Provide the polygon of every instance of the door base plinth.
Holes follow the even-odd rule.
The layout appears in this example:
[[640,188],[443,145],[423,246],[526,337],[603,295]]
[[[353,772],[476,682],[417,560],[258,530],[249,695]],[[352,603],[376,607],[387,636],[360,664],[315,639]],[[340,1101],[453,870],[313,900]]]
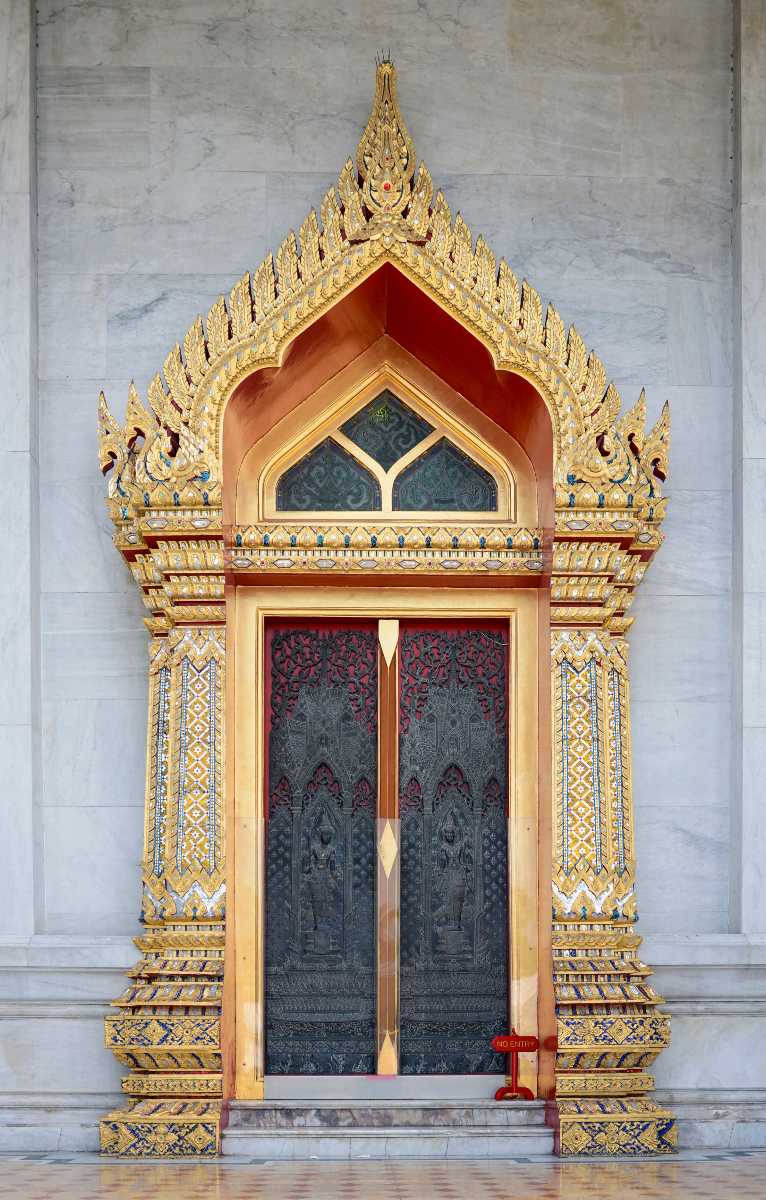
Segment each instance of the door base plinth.
[[555,1142],[556,1152],[562,1156],[610,1157],[615,1156],[651,1156],[675,1152],[677,1148],[677,1133],[675,1116],[671,1112],[661,1108],[650,1100],[631,1097],[623,1100],[576,1099],[557,1102],[550,1106],[549,1117],[557,1128]]
[[128,1109],[115,1110],[102,1118],[99,1125],[100,1147],[102,1154],[124,1157],[181,1157],[218,1155],[221,1142],[221,1100],[140,1100]]
[[150,926],[135,942],[143,957],[129,972],[130,983],[105,1020],[105,1044],[132,1073],[122,1079],[122,1088],[128,1098],[127,1106],[104,1115],[98,1127],[101,1153],[122,1157],[185,1157],[220,1153],[222,1100],[221,995],[223,977],[224,923],[187,921]]
[[549,1107],[549,1121],[556,1130],[556,1151],[563,1156],[657,1155],[676,1151],[677,1131],[675,1116],[650,1098],[655,1081],[646,1070],[670,1040],[670,1017],[658,1008],[662,1001],[648,982],[652,971],[637,957],[641,941],[628,921],[605,923],[581,921],[558,921],[554,926],[554,983],[557,1011],[556,1101]]

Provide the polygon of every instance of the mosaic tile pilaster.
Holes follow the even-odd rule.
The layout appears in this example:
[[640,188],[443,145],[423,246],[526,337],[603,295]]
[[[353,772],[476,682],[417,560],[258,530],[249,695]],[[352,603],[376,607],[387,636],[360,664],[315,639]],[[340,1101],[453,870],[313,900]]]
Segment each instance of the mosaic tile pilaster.
[[178,629],[155,641],[150,664],[150,722],[148,754],[149,772],[146,802],[143,885],[143,917],[145,921],[219,919],[224,915],[223,826],[223,700],[225,649],[225,631],[215,627],[211,629]]
[[130,983],[105,1022],[107,1046],[131,1072],[122,1082],[129,1106],[108,1114],[100,1123],[101,1151],[128,1157],[215,1154],[219,1151],[222,1085],[221,1024],[225,903],[222,793],[224,630],[214,627],[176,630],[153,643],[150,662],[150,716],[148,736],[142,919],[147,931],[135,941],[143,957],[129,973]]
[[651,972],[637,956],[641,940],[632,928],[638,916],[635,901],[628,664],[626,640],[601,630],[557,630],[552,637],[554,846],[553,881],[553,968],[558,1034],[556,1066],[556,1103],[549,1112],[557,1133],[557,1149],[563,1155],[657,1154],[675,1149],[675,1118],[650,1100],[654,1082],[646,1070],[669,1041],[669,1017],[658,1010],[661,999],[647,982]]

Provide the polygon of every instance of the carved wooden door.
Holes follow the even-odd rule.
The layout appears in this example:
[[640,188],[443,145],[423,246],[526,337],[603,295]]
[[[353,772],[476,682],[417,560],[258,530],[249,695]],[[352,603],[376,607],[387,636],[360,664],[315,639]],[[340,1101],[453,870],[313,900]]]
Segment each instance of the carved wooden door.
[[505,1060],[492,1052],[491,1037],[508,1029],[508,853],[507,849],[508,721],[507,625],[476,627],[445,623],[403,624],[399,640],[399,762],[401,862],[400,1073],[410,1074],[503,1072]]
[[267,638],[267,773],[266,1072],[277,1074],[366,1074],[375,1073],[375,819],[377,780],[377,635],[376,625],[332,626],[314,625],[272,627]]
[[279,624],[267,631],[267,722],[266,1070],[268,1074],[451,1074],[503,1072],[505,1063],[490,1050],[491,1037],[508,1029],[508,885],[507,860],[508,730],[508,624],[396,623],[360,622]]

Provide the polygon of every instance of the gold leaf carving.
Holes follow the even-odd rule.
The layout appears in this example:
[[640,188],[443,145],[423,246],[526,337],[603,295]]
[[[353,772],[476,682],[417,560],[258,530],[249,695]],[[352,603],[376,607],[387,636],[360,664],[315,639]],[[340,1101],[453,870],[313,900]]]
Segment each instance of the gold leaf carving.
[[489,303],[493,302],[496,285],[496,268],[495,257],[480,234],[476,243],[475,258],[476,290],[481,297]]
[[660,481],[664,481],[667,475],[670,433],[670,415],[669,406],[667,400],[663,406],[661,414],[646,440],[641,455],[641,462],[647,474]]
[[636,456],[640,456],[644,441],[646,417],[646,398],[643,388],[638,399],[633,407],[625,413],[617,425],[617,429],[621,439],[632,453]]
[[253,289],[255,316],[255,322],[260,322],[273,306],[276,299],[275,283],[272,256],[270,253],[256,270],[253,281]]
[[571,326],[569,331],[567,363],[570,381],[574,390],[579,391],[582,385],[587,367],[587,356],[585,344],[574,326]]
[[372,213],[372,226],[390,237],[406,236],[402,224],[402,214],[410,199],[411,183],[415,168],[414,146],[398,106],[395,70],[389,61],[378,64],[376,75],[376,91],[371,114],[357,150],[357,169],[362,182],[362,194],[367,210]]
[[103,391],[99,393],[98,410],[98,426],[100,461],[101,470],[105,471],[116,465],[122,465],[127,457],[127,447],[121,427],[115,420],[109,408]]
[[501,316],[511,325],[515,326],[519,320],[521,305],[519,286],[515,275],[505,260],[501,260],[499,269],[498,286],[498,299]]
[[433,184],[431,176],[425,165],[421,163],[418,169],[418,173],[407,213],[407,222],[410,227],[415,238],[421,240],[425,238],[428,230],[428,223],[433,192]]
[[211,360],[218,358],[225,352],[229,339],[229,320],[223,297],[219,296],[209,311],[207,319],[207,340],[210,351]]
[[185,421],[188,420],[189,402],[192,394],[187,375],[181,359],[180,348],[177,343],[165,360],[163,370],[165,377],[173,402]]
[[148,396],[149,402],[160,423],[173,431],[178,432],[180,425],[180,412],[172,406],[163,386],[161,376],[157,373],[149,383]]
[[198,316],[184,338],[184,355],[189,375],[194,385],[200,384],[208,365],[204,332],[201,317]]
[[471,231],[458,212],[455,222],[452,241],[452,259],[456,275],[462,281],[471,282],[473,263],[472,240]]
[[131,447],[138,436],[146,438],[157,429],[157,422],[152,413],[144,406],[139,397],[135,384],[131,381],[129,388],[124,431],[127,444]]
[[435,259],[440,262],[446,262],[450,254],[452,243],[451,212],[442,192],[438,192],[431,218],[431,239],[430,246]]
[[232,290],[230,295],[229,308],[233,336],[238,339],[245,336],[252,326],[253,317],[252,302],[250,290],[250,273],[245,273]]
[[301,281],[305,284],[311,283],[318,274],[321,268],[319,233],[319,227],[316,213],[313,208],[302,224],[300,231],[301,252],[299,262]]
[[605,368],[600,358],[592,351],[588,358],[586,379],[583,389],[582,400],[586,413],[593,412],[602,399],[607,384]]
[[541,343],[543,331],[542,320],[542,305],[539,295],[535,289],[525,280],[522,286],[521,315],[522,327],[526,333],[528,342]]
[[296,241],[294,233],[291,231],[288,236],[281,244],[277,252],[276,261],[279,297],[284,298],[293,294],[298,286],[298,274]]
[[557,361],[562,357],[565,348],[566,338],[563,321],[554,306],[549,303],[547,311],[544,334],[544,342],[546,349],[552,358]]
[[343,208],[343,224],[346,237],[352,241],[361,238],[365,232],[367,224],[362,207],[361,199],[355,175],[352,161],[348,159],[339,177],[338,189]]
[[341,230],[341,214],[335,189],[331,188],[326,194],[321,204],[320,211],[323,229],[320,242],[323,256],[325,260],[332,261],[339,256],[344,247],[344,241]]

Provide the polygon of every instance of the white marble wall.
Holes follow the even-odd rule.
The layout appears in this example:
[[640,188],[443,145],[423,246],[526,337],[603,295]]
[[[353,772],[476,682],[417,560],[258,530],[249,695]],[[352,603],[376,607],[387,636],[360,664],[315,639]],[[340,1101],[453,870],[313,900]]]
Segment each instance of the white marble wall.
[[[138,598],[110,542],[95,454],[95,398],[102,383],[119,411],[132,375],[142,389],[194,317],[299,222],[353,150],[369,110],[376,47],[390,47],[400,70],[400,97],[416,143],[453,206],[572,320],[604,359],[630,403],[645,384],[653,416],[667,397],[673,406],[672,500],[666,546],[645,585],[633,641],[637,824],[643,928],[714,932],[728,928],[731,571],[730,550],[732,383],[731,0],[557,0],[554,19],[541,20],[538,0],[347,1],[335,6],[300,0],[218,4],[41,0],[38,21],[38,111],[43,684],[45,930],[54,933],[131,931],[137,909],[143,763],[144,647]],[[680,866],[684,887],[669,886],[668,861]]]
[[741,566],[738,574],[735,613],[735,651],[737,666],[737,716],[740,723],[734,788],[742,803],[733,820],[733,890],[742,929],[747,932],[766,930],[766,894],[764,872],[766,857],[766,822],[764,818],[763,785],[766,762],[766,558],[763,515],[766,504],[766,150],[763,137],[766,118],[766,5],[760,0],[741,0],[739,7],[740,69],[738,215],[736,238],[739,260],[737,287],[740,321],[736,343],[737,422],[734,478]]
[[5,531],[4,563],[0,585],[0,654],[5,684],[0,695],[0,762],[5,783],[0,811],[0,869],[3,897],[0,907],[0,936],[31,934],[41,914],[40,827],[38,806],[40,750],[40,638],[38,570],[39,544],[36,355],[34,102],[33,97],[33,18],[28,0],[0,0],[0,311],[4,327],[0,340],[0,424],[4,433],[0,455],[0,501]]

